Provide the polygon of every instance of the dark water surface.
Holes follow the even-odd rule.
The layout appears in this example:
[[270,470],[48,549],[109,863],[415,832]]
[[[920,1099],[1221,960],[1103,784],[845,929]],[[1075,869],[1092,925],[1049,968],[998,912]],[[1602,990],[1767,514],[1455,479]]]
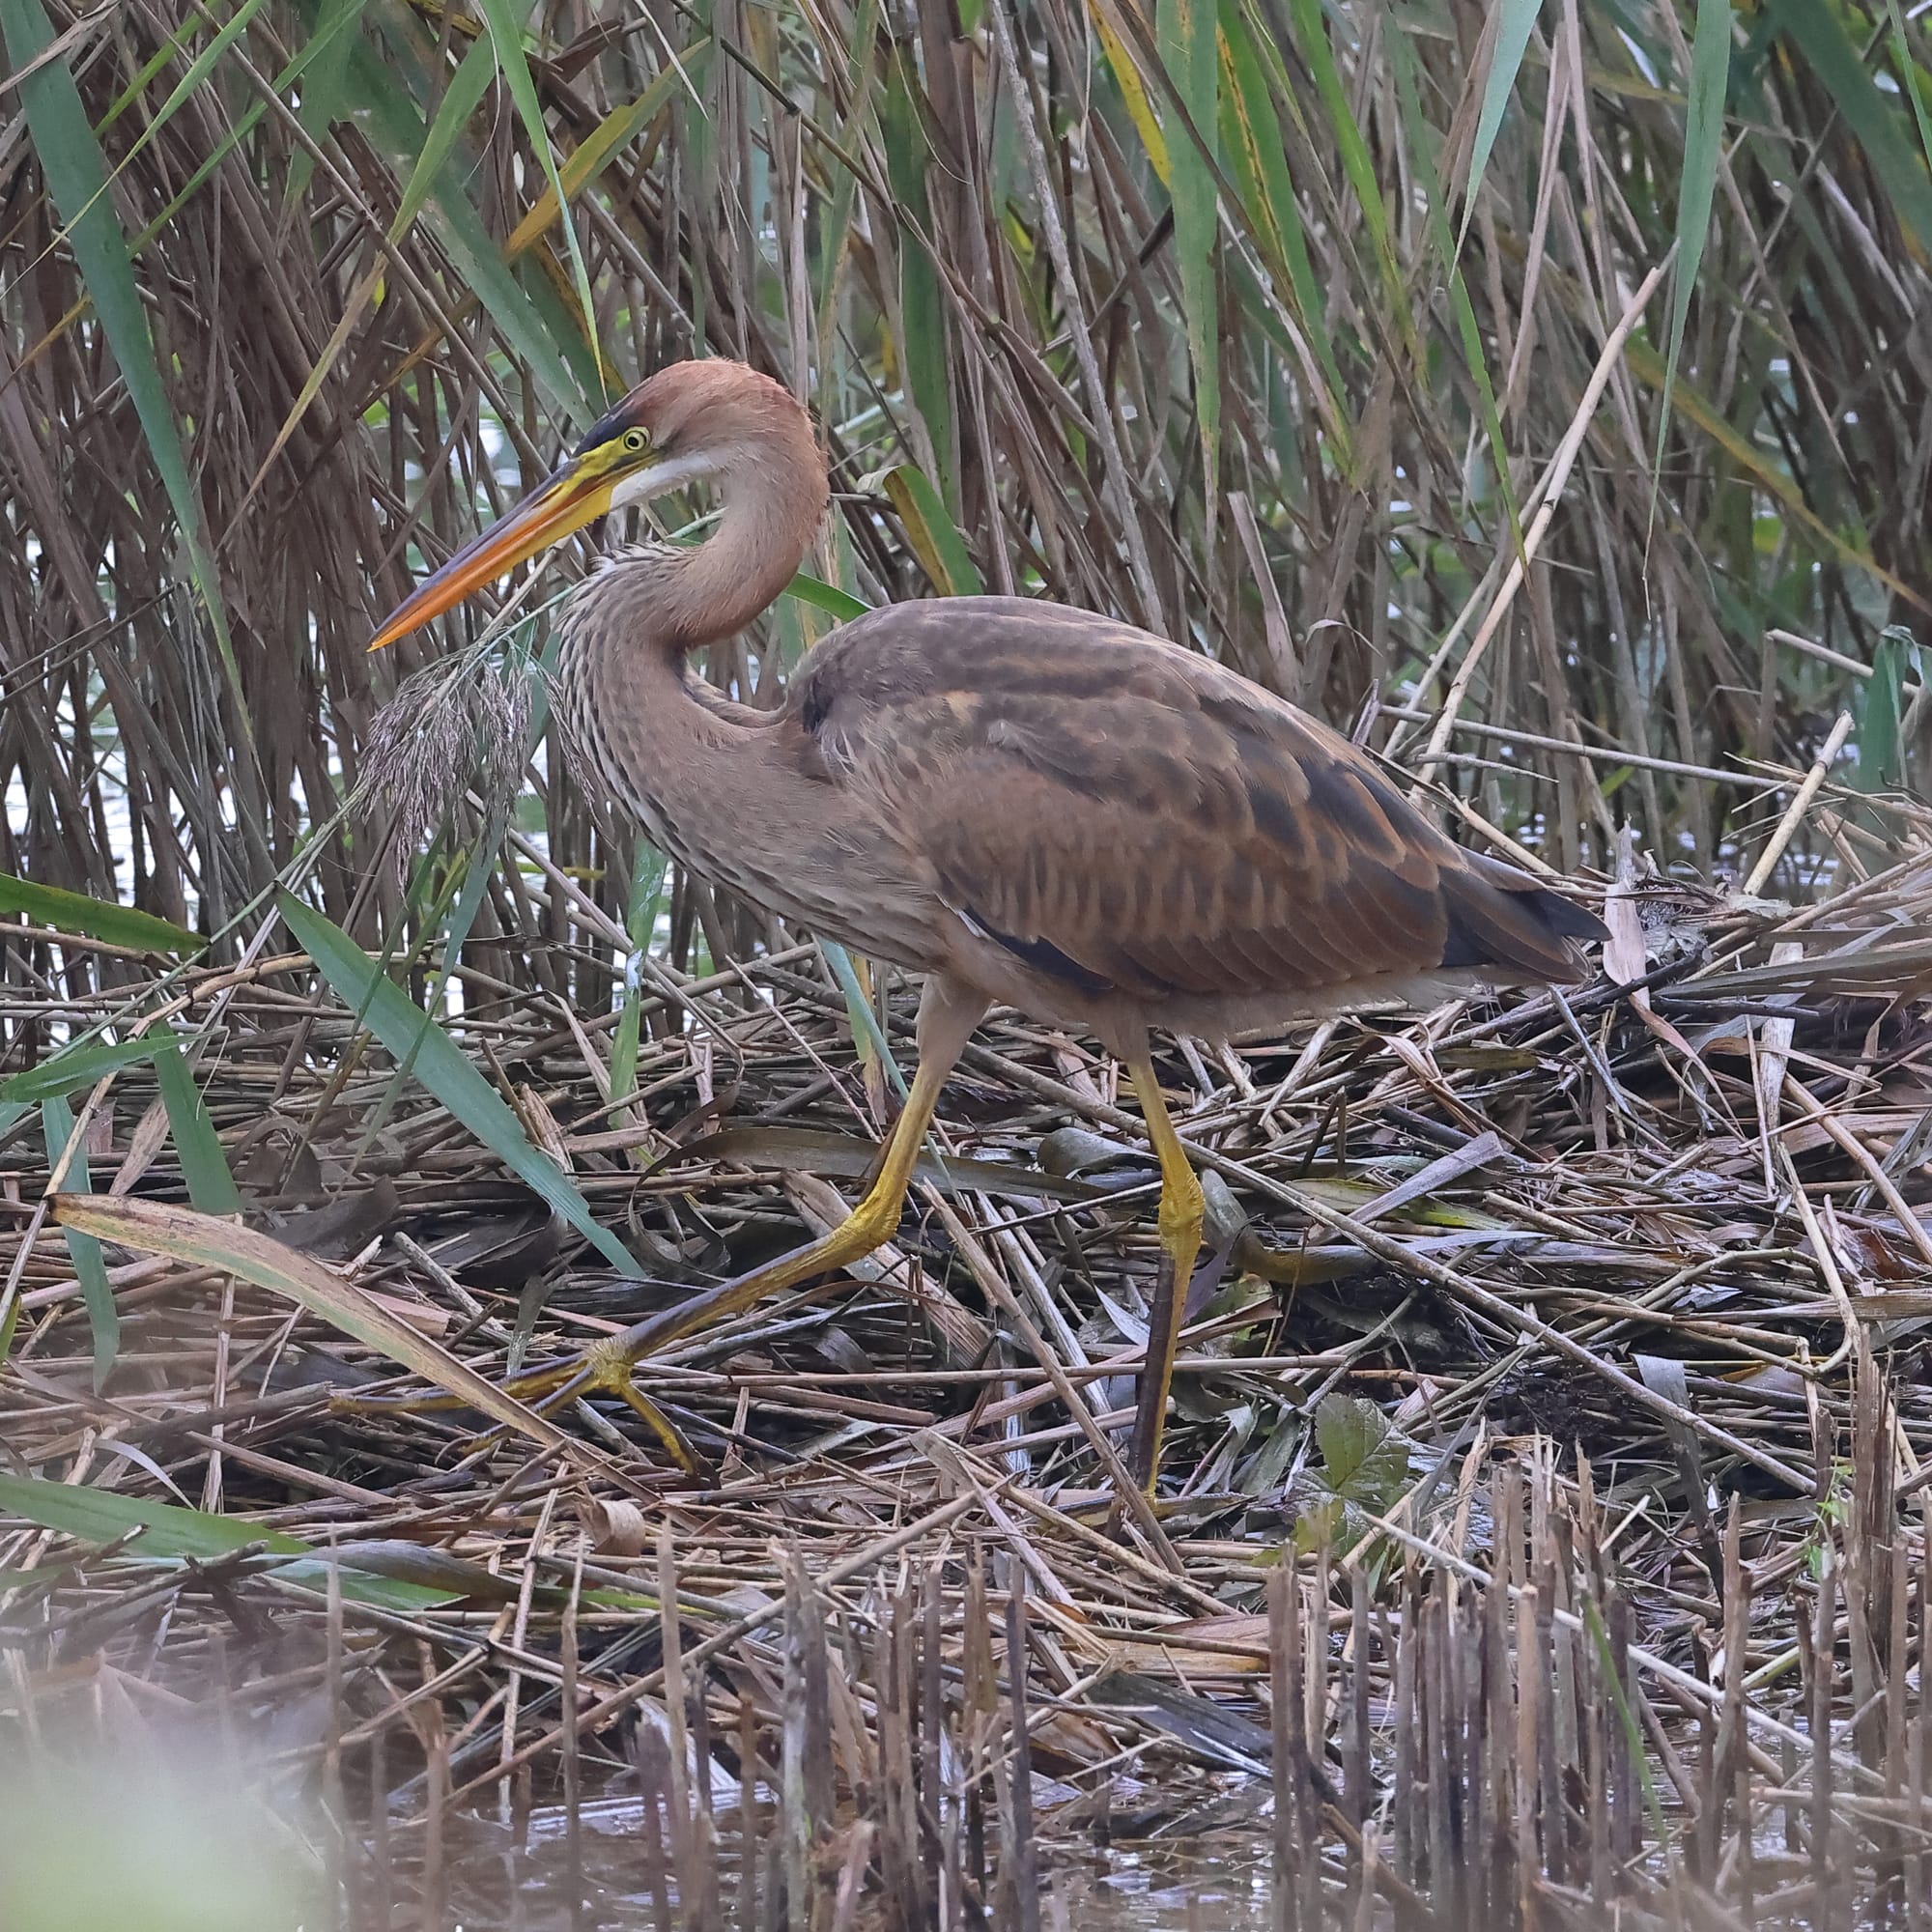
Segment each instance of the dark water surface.
[[[636,1801],[615,1798],[583,1804],[574,1857],[562,1808],[532,1811],[521,1848],[509,1827],[476,1815],[452,1823],[445,1853],[447,1923],[459,1932],[655,1932],[658,1919]],[[1041,1850],[1041,1932],[1261,1932],[1269,1923],[1268,1847],[1264,1833],[1214,1833],[1180,1842],[1151,1841]],[[728,1893],[736,1880],[735,1858],[726,1861],[723,1882]],[[573,1862],[578,1865],[579,1909],[572,1913]],[[875,1916],[862,1904],[855,1922],[863,1929]],[[730,1896],[725,1897],[726,1923],[737,1924]]]

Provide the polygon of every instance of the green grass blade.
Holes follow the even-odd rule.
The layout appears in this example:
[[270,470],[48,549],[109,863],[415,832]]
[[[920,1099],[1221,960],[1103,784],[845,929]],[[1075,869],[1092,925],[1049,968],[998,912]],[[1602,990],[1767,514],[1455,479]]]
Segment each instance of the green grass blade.
[[489,43],[480,40],[473,43],[448,82],[412,168],[388,232],[392,242],[401,240],[441,183],[444,171],[461,142],[469,121],[497,71]]
[[1354,117],[1329,43],[1320,0],[1291,0],[1292,21],[1297,46],[1314,78],[1345,173],[1358,204],[1368,233],[1394,324],[1413,362],[1420,366],[1420,350],[1405,279],[1396,252],[1374,159]]
[[1221,430],[1219,308],[1214,258],[1218,240],[1218,195],[1214,171],[1219,130],[1217,10],[1213,0],[1156,0],[1156,41],[1162,61],[1201,144],[1178,128],[1167,142],[1176,248],[1186,337],[1194,377],[1196,413],[1202,440],[1207,525],[1211,533],[1217,495]]
[[[1771,459],[1748,438],[1741,434],[1693,383],[1680,376],[1675,396],[1677,409],[1727,455],[1742,473],[1750,476],[1767,495],[1776,499],[1795,526],[1804,528],[1824,550],[1872,577],[1893,594],[1924,611],[1932,609],[1922,595],[1892,571],[1878,563],[1871,554],[1817,515],[1805,500],[1803,491],[1784,465]],[[1663,359],[1640,334],[1633,333],[1625,344],[1624,360],[1636,380],[1661,393],[1663,380]]]
[[934,161],[905,53],[894,53],[881,118],[890,185],[908,219],[898,225],[899,291],[903,328],[900,340],[907,389],[928,434],[944,500],[957,514],[956,438],[947,349],[946,311],[937,270],[921,236],[933,232],[925,178]]
[[[93,1355],[93,1385],[97,1393],[103,1386],[117,1355],[120,1334],[118,1311],[98,1238],[70,1228],[65,1236],[90,1327]],[[42,1101],[42,1117],[49,1167],[57,1165],[75,1133],[75,1118],[64,1097],[50,1096]],[[84,1196],[92,1191],[86,1152],[77,1147],[67,1170],[65,1187],[71,1193]]]
[[259,1547],[269,1553],[312,1554],[312,1547],[286,1533],[242,1520],[79,1485],[63,1484],[29,1476],[0,1473],[0,1512],[24,1519],[55,1532],[102,1547],[139,1533],[130,1554],[160,1560],[213,1562],[247,1547]]
[[[235,703],[237,725],[252,752],[243,689],[230,640],[218,575],[204,541],[200,509],[136,285],[131,253],[107,192],[108,170],[71,71],[63,59],[43,62],[19,82],[17,90],[50,198],[68,227],[69,241],[141,426],[187,552],[189,571],[206,608]],[[55,35],[41,0],[0,0],[0,36],[15,70],[24,69],[50,45]]]
[[[855,171],[841,166],[833,176],[829,199],[817,222],[817,253],[812,268],[813,305],[821,343],[836,339],[834,307],[851,237],[858,180]],[[865,128],[872,120],[877,90],[875,49],[882,9],[881,0],[857,0],[850,36],[847,74],[850,98],[838,133],[839,148],[848,155],[866,145]]]
[[517,224],[504,249],[513,259],[531,247],[567,204],[565,198],[578,195],[618,156],[630,148],[664,111],[682,81],[676,66],[668,66],[636,99],[609,112],[594,130],[574,148],[561,166],[556,188],[547,187]]
[[1769,0],[1768,12],[1803,66],[1807,66],[1832,95],[1849,130],[1857,138],[1901,221],[1912,229],[1921,248],[1932,254],[1932,181],[1905,139],[1898,117],[1883,97],[1835,14],[1821,0]]
[[178,954],[198,952],[207,943],[203,937],[147,913],[65,889],[39,885],[10,874],[0,873],[0,914],[17,914],[61,931],[88,936],[109,944],[150,953]]
[[182,37],[169,33],[163,28],[161,38],[154,52],[129,79],[107,111],[96,125],[97,137],[103,137],[136,103],[145,99],[148,90],[157,76],[175,61],[191,57],[188,44]]
[[556,1426],[499,1388],[436,1340],[422,1334],[354,1281],[259,1231],[168,1203],[132,1197],[104,1198],[68,1192],[55,1197],[55,1211],[65,1228],[126,1247],[231,1274],[286,1298],[361,1345],[384,1355],[506,1428],[569,1460],[602,1464],[606,1459],[582,1448]]
[[787,586],[785,594],[828,614],[840,623],[851,621],[866,614],[871,607],[846,592],[813,576],[801,572],[795,576]]
[[277,900],[284,922],[336,993],[400,1064],[412,1065],[415,1077],[457,1120],[626,1277],[641,1278],[642,1268],[610,1231],[597,1222],[568,1176],[531,1144],[513,1111],[442,1029],[381,971],[379,964],[322,915],[283,891]]
[[[423,935],[400,961],[395,948],[386,946],[376,964],[384,977],[400,964],[405,972],[414,972],[464,876],[469,854],[459,852],[447,867],[441,866],[442,836],[416,859],[403,895],[403,903],[391,930]],[[352,1159],[359,1162],[374,1146],[412,1078],[414,1055],[398,1060],[381,1097],[365,1116]],[[431,1016],[443,1008],[449,973],[454,969],[462,940],[444,946],[442,970],[431,980],[422,1007],[425,1021],[417,1036],[418,1048],[432,1029]],[[488,873],[493,867],[469,868],[467,875],[473,886],[477,868]],[[497,839],[487,848],[493,853]]]
[[[75,1484],[64,1484],[38,1477],[0,1472],[0,1513],[101,1548],[133,1539],[123,1553],[133,1560],[213,1563],[251,1547],[268,1554],[327,1562],[334,1554],[282,1532],[247,1520]],[[343,1596],[406,1613],[448,1603],[455,1593],[358,1571],[353,1550],[340,1553]]]
[[1581,1603],[1582,1618],[1599,1657],[1601,1676],[1624,1734],[1630,1763],[1635,1768],[1656,1844],[1662,1850],[1666,1868],[1671,1864],[1673,1836],[1663,1814],[1655,1778],[1650,1768],[1643,1728],[1627,1696],[1608,1634],[1604,1626],[1598,1598],[1586,1594]]
[[41,1101],[69,1094],[130,1065],[152,1058],[159,1044],[173,1036],[159,1033],[117,1042],[91,1040],[65,1047],[43,1063],[8,1077],[0,1086],[0,1101],[16,1103]]
[[1087,15],[1121,94],[1122,106],[1142,144],[1151,170],[1165,188],[1171,185],[1171,166],[1166,137],[1153,109],[1144,79],[1128,47],[1103,7],[1090,4]]
[[240,1215],[243,1210],[243,1204],[195,1080],[178,1045],[169,1035],[156,1041],[154,1059],[156,1080],[190,1199],[199,1211],[213,1215]]
[[1661,481],[1672,402],[1690,304],[1705,249],[1720,155],[1732,40],[1732,0],[1698,0],[1691,58],[1686,140],[1679,185],[1676,229],[1677,247],[1653,480],[1653,498]]
[[885,477],[886,492],[899,517],[907,538],[934,588],[943,596],[979,595],[983,591],[982,580],[972,560],[964,539],[927,477],[915,466],[901,465]]
[[855,1042],[870,1049],[878,1058],[902,1096],[907,1091],[905,1079],[864,989],[847,949],[836,942],[821,939],[819,945],[845,1000]]
[[96,1081],[153,1056],[159,1047],[175,1038],[168,1030],[159,1027],[137,1038],[116,1042],[88,1037],[64,1047],[38,1065],[26,1068],[0,1082],[0,1133],[9,1129],[36,1104],[95,1085]]
[[[622,1004],[612,1039],[610,1073],[611,1098],[621,1100],[636,1089],[641,1001],[639,968],[651,946],[663,898],[663,888],[668,866],[668,857],[641,838],[637,842],[627,907],[626,925],[631,951],[625,966]],[[629,1124],[619,1110],[609,1116],[613,1131]]]
[[1903,779],[1901,724],[1904,708],[1904,682],[1914,642],[1910,631],[1891,625],[1882,634],[1874,650],[1872,675],[1858,692],[1858,785],[1867,792],[1897,786]]
[[1899,85],[1912,103],[1921,150],[1928,164],[1932,166],[1932,108],[1928,108],[1926,77],[1911,53],[1898,0],[1886,0],[1891,30],[1893,58]]
[[1220,20],[1222,49],[1221,139],[1260,250],[1283,300],[1293,309],[1298,325],[1313,348],[1327,387],[1326,426],[1338,441],[1337,464],[1346,472],[1352,468],[1347,436],[1346,393],[1325,314],[1325,299],[1316,277],[1287,159],[1282,130],[1248,24],[1237,11],[1236,0],[1223,0]]
[[[267,104],[259,99],[236,115],[219,141],[207,153],[161,210],[149,220],[134,242],[132,251],[137,254],[158,238],[232,152],[238,149],[267,113]],[[272,80],[274,93],[284,96],[336,46],[337,42],[316,33]],[[353,36],[349,37],[343,52],[353,52]],[[298,158],[307,159],[305,150]]]
[[1459,256],[1476,205],[1477,194],[1506,111],[1540,8],[1541,0],[1501,0],[1494,13],[1495,31],[1492,60],[1486,79],[1471,157],[1462,223],[1457,235],[1455,254]]
[[480,0],[497,66],[502,76],[556,202],[581,309],[584,334],[603,373],[595,311],[587,270],[538,95],[522,43],[522,31],[507,0]]
[[[509,349],[526,361],[554,409],[586,423],[593,412],[588,401],[599,385],[594,363],[587,362],[580,332],[554,301],[526,291],[464,189],[455,155],[445,160],[434,183],[431,204],[435,226],[464,282],[481,303]],[[368,128],[383,148],[412,165],[429,138],[429,127],[387,65],[366,41],[355,45],[352,59],[353,88]]]
[[1415,52],[1406,35],[1390,34],[1388,48],[1400,108],[1410,146],[1411,158],[1424,197],[1433,242],[1443,263],[1463,354],[1474,389],[1511,544],[1520,554],[1524,539],[1495,396],[1473,306],[1459,263],[1459,251],[1451,238],[1443,195],[1435,167],[1435,147],[1422,114]]
[[[343,112],[347,99],[346,83],[356,37],[355,30],[368,0],[323,0],[307,51],[311,56],[298,109],[298,125],[319,144]],[[284,207],[291,208],[305,194],[315,164],[306,149],[297,148],[291,155]]]
[[[185,101],[204,86],[223,55],[246,28],[265,0],[245,0],[198,52],[179,38],[171,39],[167,48],[157,53],[143,80],[141,92],[145,92],[145,82],[170,59],[185,59],[187,66],[161,104],[145,117],[141,131],[116,166],[116,175],[122,174],[164,129]],[[96,140],[139,95],[131,89],[99,124]]]

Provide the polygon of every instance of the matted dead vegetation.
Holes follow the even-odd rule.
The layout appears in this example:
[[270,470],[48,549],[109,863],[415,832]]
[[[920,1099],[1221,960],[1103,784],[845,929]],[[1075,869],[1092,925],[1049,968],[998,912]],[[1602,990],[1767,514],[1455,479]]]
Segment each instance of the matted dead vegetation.
[[[411,1079],[298,955],[181,973],[168,990],[210,1043],[194,1074],[261,1240],[191,1211],[147,1065],[113,1071],[78,1110],[100,1228],[201,1262],[105,1253],[121,1328],[110,1373],[95,1386],[83,1281],[41,1216],[46,1158],[18,1129],[3,1154],[20,1321],[1,1389],[4,1511],[9,1726],[50,1751],[218,1704],[228,1749],[341,1808],[348,1923],[490,1923],[521,1888],[533,1924],[622,1918],[617,1882],[679,1921],[1023,1922],[1024,1863],[1104,1839],[1196,1842],[1277,1874],[1295,1923],[1373,1892],[1399,1923],[1591,1919],[1593,1906],[1820,1922],[1925,1898],[1924,1463],[1932,1437],[1917,1335],[1927,1319],[1924,855],[1913,821],[1891,867],[1796,915],[1660,888],[1612,893],[1613,949],[1649,982],[1316,1031],[1213,1061],[1183,1049],[1165,1067],[1214,1191],[1214,1260],[1197,1285],[1159,1505],[1118,1500],[1111,1437],[1126,1426],[1153,1257],[1151,1160],[1078,1042],[1009,1019],[977,1041],[893,1250],[671,1350],[647,1384],[716,1467],[714,1490],[674,1486],[628,1410],[579,1405],[559,1444],[475,1437],[482,1416],[399,1408],[391,1355],[349,1338],[364,1295],[488,1378],[576,1347],[839,1215],[889,1102],[855,1064],[845,998],[810,949],[701,978],[652,967],[633,1094],[611,1095],[597,1021],[470,978],[455,1035],[649,1277],[625,1282]],[[614,943],[566,876],[524,880],[584,954]],[[126,1010],[127,991],[47,1002],[70,1024]],[[18,937],[51,987],[84,945]],[[298,1305],[304,1267],[339,1285],[331,1322]],[[907,1000],[880,995],[886,1044],[903,1050]]]

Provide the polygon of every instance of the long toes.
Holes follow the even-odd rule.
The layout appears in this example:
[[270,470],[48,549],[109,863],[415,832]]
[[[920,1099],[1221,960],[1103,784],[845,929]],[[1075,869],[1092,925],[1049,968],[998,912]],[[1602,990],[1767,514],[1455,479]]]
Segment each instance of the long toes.
[[668,1417],[627,1378],[622,1387],[613,1391],[643,1420],[668,1457],[683,1472],[708,1487],[717,1480],[709,1463],[688,1441]]

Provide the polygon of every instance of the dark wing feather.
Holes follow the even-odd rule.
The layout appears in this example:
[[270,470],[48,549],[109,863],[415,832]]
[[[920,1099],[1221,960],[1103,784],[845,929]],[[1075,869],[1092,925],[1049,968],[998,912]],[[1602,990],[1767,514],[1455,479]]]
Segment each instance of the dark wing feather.
[[1458,848],[1419,814],[1369,760],[1324,726],[1208,661],[1127,627],[1060,606],[1003,599],[958,599],[895,607],[847,626],[812,653],[792,701],[832,780],[866,795],[907,851],[932,869],[939,897],[1029,966],[1087,995],[1210,998],[1338,990],[1372,980],[1486,967],[1506,978],[1574,980],[1578,971],[1566,940],[1602,935],[1596,920],[1519,871]]

